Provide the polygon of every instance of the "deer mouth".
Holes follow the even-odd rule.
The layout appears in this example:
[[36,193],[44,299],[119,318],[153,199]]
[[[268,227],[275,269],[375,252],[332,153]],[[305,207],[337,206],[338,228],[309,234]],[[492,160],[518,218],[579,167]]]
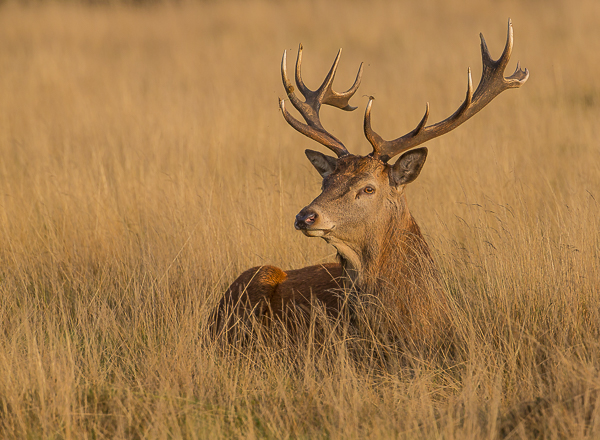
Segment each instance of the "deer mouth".
[[294,224],[295,229],[303,232],[307,237],[324,237],[330,233],[335,228],[335,224],[326,219],[321,216],[313,209],[306,207],[297,215]]

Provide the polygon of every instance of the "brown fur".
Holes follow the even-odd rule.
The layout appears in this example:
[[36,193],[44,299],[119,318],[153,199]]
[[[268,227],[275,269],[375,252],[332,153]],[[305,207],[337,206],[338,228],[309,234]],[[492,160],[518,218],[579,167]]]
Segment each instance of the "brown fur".
[[[321,237],[338,250],[339,264],[318,265],[285,272],[278,268],[270,266],[252,268],[241,274],[226,292],[217,309],[217,327],[231,329],[240,321],[244,321],[253,316],[262,320],[273,317],[285,321],[290,314],[309,315],[315,300],[323,305],[328,315],[338,318],[345,294],[355,292],[360,298],[375,297],[390,320],[390,331],[412,338],[416,336],[429,337],[446,323],[447,305],[441,290],[436,287],[436,271],[427,245],[418,226],[408,210],[404,187],[416,177],[426,157],[426,150],[407,153],[399,159],[398,168],[369,157],[347,156],[334,161],[320,162],[318,168],[324,177],[322,193],[305,209],[318,214],[317,220],[308,227],[301,228],[306,235]],[[377,189],[371,195],[361,192],[366,185]],[[335,164],[335,169],[326,169],[329,162]]]
[[[503,74],[512,46],[512,28],[510,22],[506,48],[499,60],[493,62],[482,38],[484,68],[481,81],[474,93],[469,72],[469,85],[466,101],[453,115],[437,124],[426,126],[429,109],[415,130],[392,141],[386,141],[372,130],[370,121],[371,97],[367,106],[364,122],[365,135],[374,149],[367,157],[352,155],[340,141],[324,129],[319,118],[320,105],[327,104],[346,110],[353,110],[348,101],[357,90],[362,76],[362,64],[353,87],[341,94],[333,91],[332,85],[340,54],[320,87],[315,91],[308,89],[300,79],[302,45],[299,49],[296,67],[296,84],[305,101],[298,99],[287,76],[285,51],[282,63],[282,78],[289,100],[307,123],[301,123],[287,112],[284,100],[280,99],[280,108],[285,119],[293,128],[335,152],[338,158],[327,156],[317,151],[306,150],[307,157],[323,178],[322,192],[310,205],[302,209],[296,217],[295,227],[308,236],[322,238],[336,249],[341,266],[336,277],[316,266],[288,272],[272,267],[253,269],[242,274],[227,291],[218,308],[219,323],[224,320],[223,313],[230,310],[234,317],[244,318],[248,316],[285,318],[287,311],[299,309],[308,313],[314,298],[323,303],[329,314],[338,315],[340,310],[339,296],[335,292],[335,284],[341,283],[356,301],[351,302],[358,308],[362,298],[377,297],[390,312],[387,316],[392,319],[390,330],[410,338],[417,335],[427,338],[445,326],[447,314],[447,304],[441,290],[436,285],[436,272],[426,243],[407,206],[404,187],[417,178],[427,158],[427,148],[414,148],[457,127],[476,113],[504,90],[522,85],[528,78],[528,71],[517,69],[511,77],[505,79]],[[392,166],[387,161],[404,151]]]
[[285,272],[275,266],[261,266],[248,269],[237,278],[226,291],[217,308],[217,328],[221,330],[234,328],[238,320],[246,320],[252,316],[265,320],[274,317],[280,320],[285,320],[289,313],[299,313],[310,314],[312,304],[316,301],[323,305],[330,316],[337,316],[343,298],[338,294],[342,292],[342,268],[340,264],[328,263]]

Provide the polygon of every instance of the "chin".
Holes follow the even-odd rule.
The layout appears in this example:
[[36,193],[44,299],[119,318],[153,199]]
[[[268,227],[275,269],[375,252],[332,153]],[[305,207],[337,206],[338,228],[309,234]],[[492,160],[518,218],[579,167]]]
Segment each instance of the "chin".
[[329,231],[320,230],[316,229],[312,230],[310,230],[305,229],[301,231],[308,237],[322,237]]

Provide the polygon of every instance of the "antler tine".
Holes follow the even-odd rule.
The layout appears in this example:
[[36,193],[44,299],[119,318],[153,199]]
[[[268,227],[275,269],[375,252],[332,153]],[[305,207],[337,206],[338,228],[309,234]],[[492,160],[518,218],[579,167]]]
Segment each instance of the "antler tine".
[[362,77],[363,67],[363,63],[361,63],[354,83],[346,92],[341,93],[335,92],[332,88],[333,81],[341,55],[342,49],[339,49],[337,56],[327,76],[318,90],[314,93],[321,98],[321,102],[341,109],[347,111],[354,111],[357,107],[349,106],[349,100],[355,93],[358,89]]
[[315,91],[308,89],[303,82],[301,74],[302,53],[303,47],[299,45],[295,74],[296,85],[306,101],[302,102],[295,94],[294,89],[287,76],[286,54],[284,50],[281,69],[283,83],[292,105],[300,112],[306,122],[306,125],[297,120],[286,111],[284,101],[280,99],[280,107],[287,122],[298,131],[334,151],[339,157],[349,154],[343,143],[323,128],[320,121],[319,112],[322,104],[327,104],[348,111],[357,109],[349,105],[349,100],[358,89],[362,75],[363,64],[361,63],[355,82],[349,90],[343,93],[333,92],[332,85],[341,54],[341,48],[339,51],[331,68],[320,87]]
[[295,69],[295,82],[300,92],[304,97],[310,91],[305,85],[303,81],[301,76],[301,72],[302,54],[303,48],[302,44],[299,44],[298,52],[297,57]]
[[[373,96],[369,96],[369,100],[365,111],[364,122],[364,132],[365,136],[372,146],[374,150],[373,155],[377,155],[381,156],[378,147],[385,142],[380,135],[373,131],[371,127],[371,110],[372,104],[375,98]],[[382,160],[387,161],[383,159],[383,157]]]
[[[284,50],[281,67],[282,79],[288,97],[296,109],[302,113],[300,109],[303,103],[297,97],[294,92],[294,88],[287,76],[287,51]],[[299,58],[301,51],[301,46],[299,52]]]
[[334,137],[328,133],[317,128],[302,123],[289,114],[285,107],[285,101],[281,98],[279,101],[280,108],[286,121],[295,129],[306,136],[320,143],[330,149],[339,157],[341,157],[349,154],[346,148]]
[[509,61],[513,45],[513,34],[512,23],[509,18],[508,25],[507,40],[501,57],[495,62],[491,57],[484,38],[480,33],[483,69],[481,79],[474,93],[473,88],[470,67],[468,71],[468,85],[465,99],[459,108],[449,117],[442,121],[430,126],[425,126],[429,111],[428,104],[425,116],[414,130],[403,136],[391,141],[384,140],[370,128],[370,115],[371,99],[369,103],[365,115],[365,135],[373,147],[373,156],[385,162],[394,156],[419,145],[429,140],[442,135],[454,129],[475,115],[504,90],[520,87],[527,81],[530,72],[526,69],[522,71],[518,62],[515,72],[509,77],[504,78],[504,71]]
[[[372,130],[371,123],[371,112],[372,102],[376,99],[372,96],[369,96],[369,100],[366,109],[364,119],[364,134],[373,147],[374,151],[370,155],[378,158],[384,162],[387,162],[391,157],[378,149],[382,146],[388,141],[383,140],[376,132]],[[429,116],[429,103],[426,103],[426,110],[423,117],[417,126],[409,135],[414,136],[418,134],[425,126]]]

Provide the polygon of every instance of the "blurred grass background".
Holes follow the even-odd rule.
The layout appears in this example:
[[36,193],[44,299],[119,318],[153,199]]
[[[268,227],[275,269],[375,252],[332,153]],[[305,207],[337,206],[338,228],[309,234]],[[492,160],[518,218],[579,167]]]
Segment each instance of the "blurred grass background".
[[[570,1],[276,2],[254,1],[153,3],[7,2],[0,4],[0,406],[0,433],[3,438],[233,438],[598,438],[600,434],[599,313],[600,203],[600,59],[600,3],[592,0]],[[514,21],[515,45],[507,76],[519,60],[532,74],[523,89],[507,91],[463,127],[428,144],[430,155],[421,176],[408,190],[410,208],[431,245],[445,285],[455,304],[454,325],[464,332],[456,357],[444,360],[416,359],[410,366],[381,370],[352,358],[338,340],[321,356],[309,350],[294,359],[264,348],[223,350],[205,340],[207,317],[220,295],[242,270],[258,264],[273,264],[288,269],[333,260],[335,251],[320,240],[310,240],[293,230],[293,216],[319,193],[320,179],[304,156],[304,148],[321,148],[289,127],[279,113],[276,98],[284,96],[279,69],[282,52],[305,45],[303,77],[312,89],[320,83],[340,46],[345,49],[335,82],[338,91],[350,87],[360,62],[366,62],[362,85],[352,104],[361,106],[353,114],[325,108],[321,119],[356,154],[371,151],[361,131],[366,95],[374,95],[373,125],[387,139],[412,130],[430,101],[432,122],[445,118],[463,101],[468,65],[478,80],[481,69],[478,33],[483,31],[494,58],[503,50],[508,16]]]

